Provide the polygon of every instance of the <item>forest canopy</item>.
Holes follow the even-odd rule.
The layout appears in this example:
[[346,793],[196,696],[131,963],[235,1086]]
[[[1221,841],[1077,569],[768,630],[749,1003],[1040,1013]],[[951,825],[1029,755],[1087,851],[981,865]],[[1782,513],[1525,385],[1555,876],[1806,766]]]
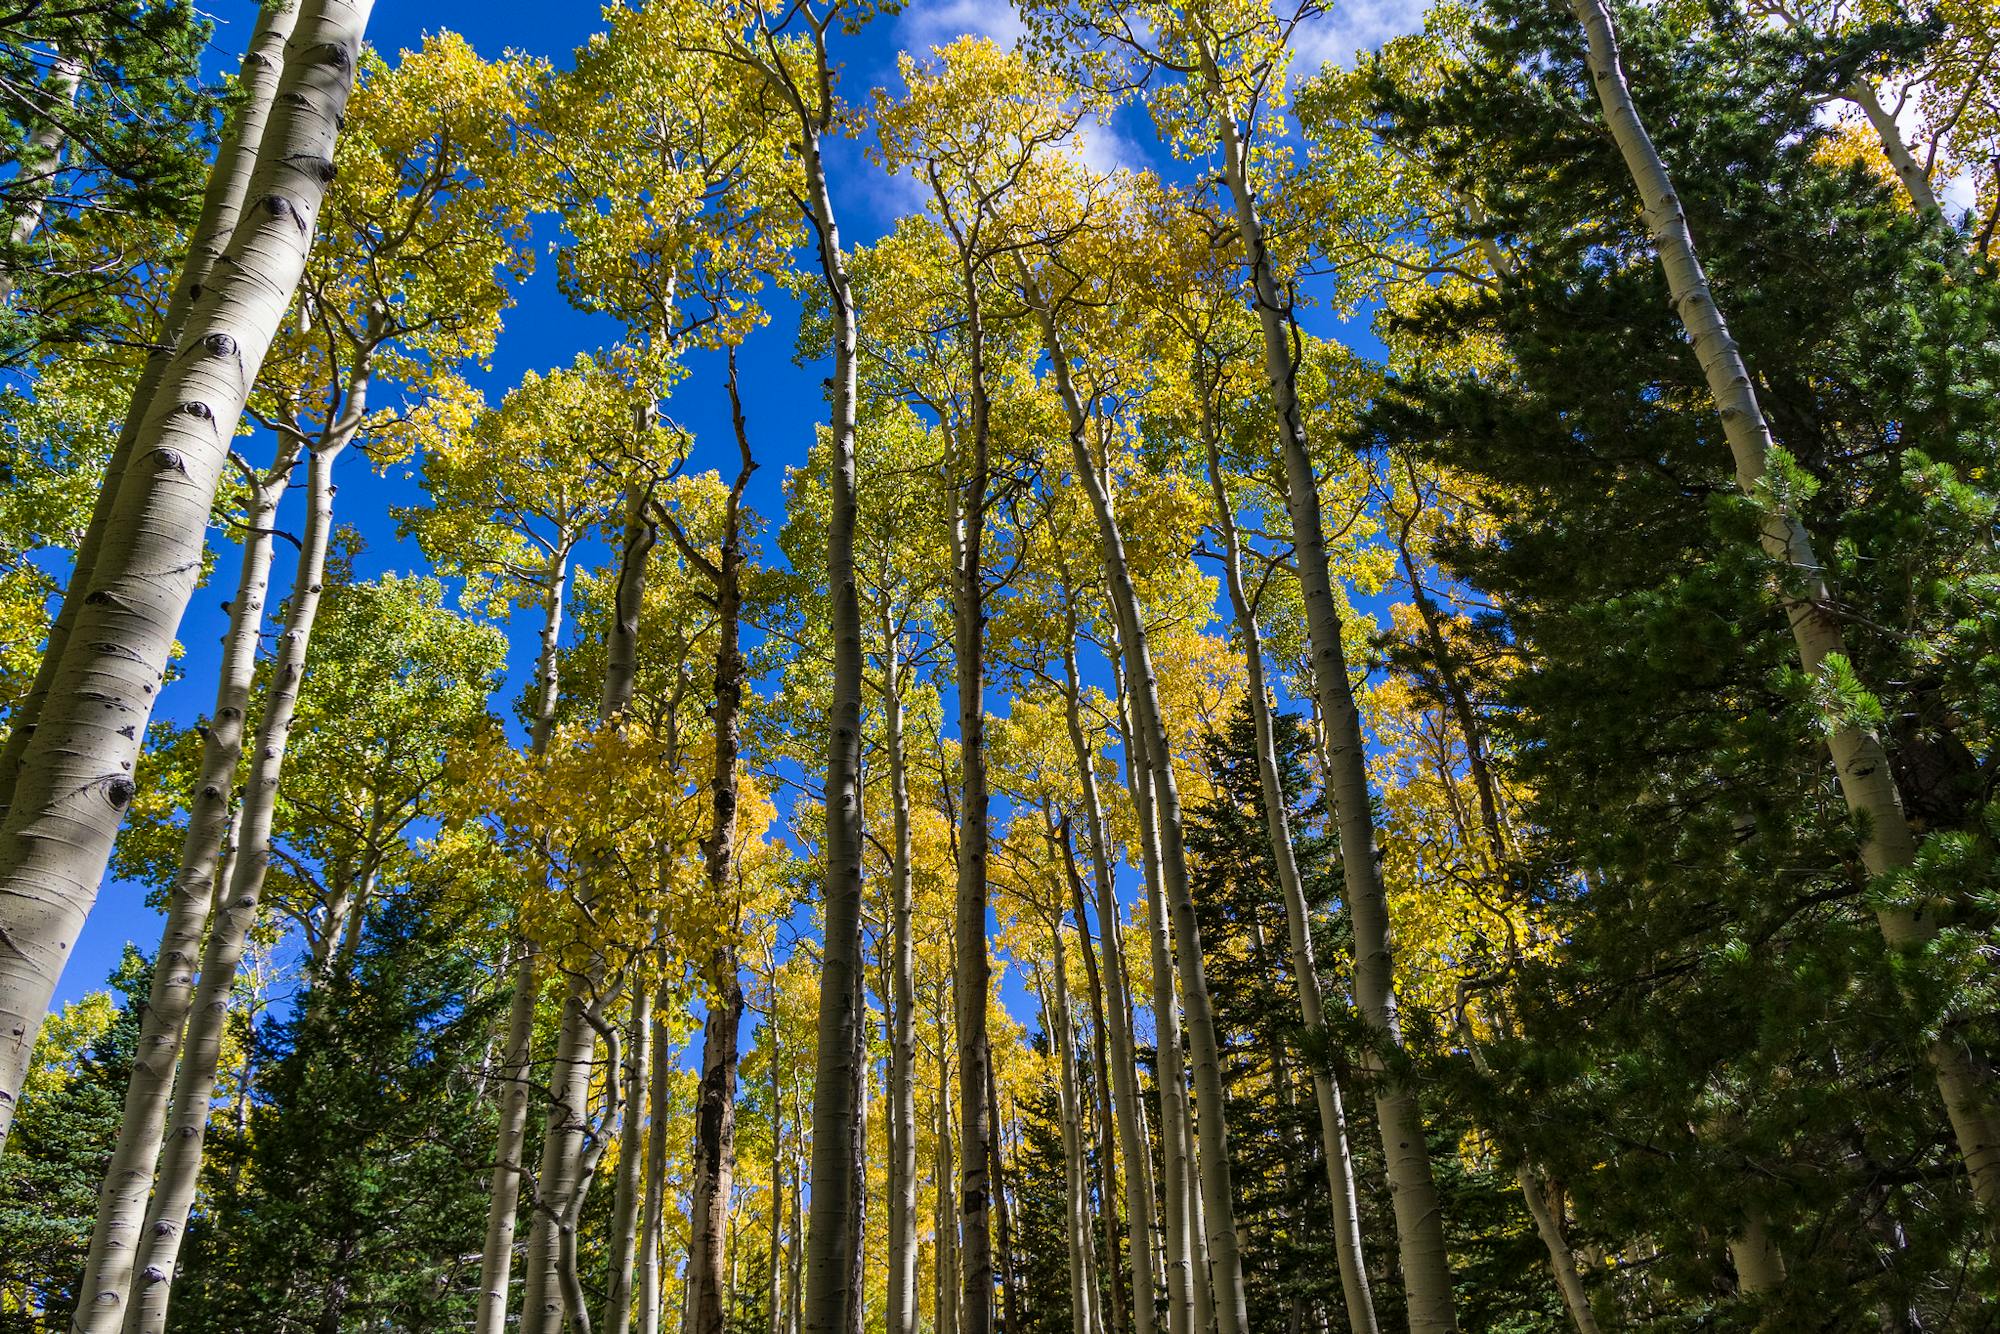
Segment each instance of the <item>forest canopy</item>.
[[17,0],[0,32],[0,1331],[584,1334],[1372,1334],[1382,1331],[1986,1331],[2000,1303],[2000,14],[1989,0],[1411,0],[626,0],[538,19],[507,4],[374,14],[372,0]]

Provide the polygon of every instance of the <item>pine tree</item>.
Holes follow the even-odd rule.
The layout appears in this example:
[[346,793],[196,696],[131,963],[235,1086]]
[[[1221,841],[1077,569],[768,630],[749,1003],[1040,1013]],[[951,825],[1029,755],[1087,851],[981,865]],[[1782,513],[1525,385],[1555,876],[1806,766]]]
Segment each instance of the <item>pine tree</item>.
[[507,998],[487,990],[485,975],[455,942],[473,923],[442,905],[435,886],[382,901],[371,915],[353,968],[304,993],[295,1012],[268,1025],[258,1040],[268,1059],[246,1134],[216,1135],[210,1202],[191,1227],[170,1328],[186,1331],[260,1330],[325,1332],[388,1328],[437,1329],[469,1322],[476,1300],[478,1256],[469,1243],[479,1236],[485,1212],[484,1160],[491,1147],[494,1112],[475,1087],[481,1049]]

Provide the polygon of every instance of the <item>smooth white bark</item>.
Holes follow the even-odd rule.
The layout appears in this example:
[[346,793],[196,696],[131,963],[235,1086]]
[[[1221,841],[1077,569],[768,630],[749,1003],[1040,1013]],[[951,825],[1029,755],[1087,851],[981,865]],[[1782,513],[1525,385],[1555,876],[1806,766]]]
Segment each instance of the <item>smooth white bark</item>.
[[[1623,68],[1613,20],[1603,0],[1573,0],[1573,10],[1587,37],[1590,69],[1609,131],[1634,183],[1679,316],[1696,353],[1732,455],[1738,487],[1762,506],[1761,546],[1780,571],[1779,602],[1789,623],[1802,668],[1809,677],[1821,678],[1831,661],[1848,659],[1842,627],[1831,610],[1836,601],[1807,530],[1774,496],[1767,480],[1776,446],[1743,357],[1711,292],[1671,176],[1642,121]],[[1872,876],[1884,878],[1913,864],[1917,848],[1881,737],[1853,718],[1830,719],[1826,737],[1842,796],[1861,837],[1861,861]],[[1986,1082],[1959,1042],[1947,1034],[1930,1039],[1925,1050],[1976,1197],[1990,1220],[2000,1219],[2000,1136]],[[1936,937],[1939,923],[1923,904],[1885,903],[1877,909],[1878,926],[1892,952],[1915,953]]]
[[224,461],[251,386],[301,276],[332,165],[334,143],[352,84],[371,0],[307,0],[284,66],[266,141],[246,192],[248,218],[236,227],[214,282],[205,287],[146,410],[127,475],[107,520],[92,579],[26,749],[0,838],[0,937],[11,943],[0,955],[0,1142],[4,1142],[34,1041],[64,963],[96,895],[119,823],[134,793],[133,770],[176,634],[200,571],[207,525]]

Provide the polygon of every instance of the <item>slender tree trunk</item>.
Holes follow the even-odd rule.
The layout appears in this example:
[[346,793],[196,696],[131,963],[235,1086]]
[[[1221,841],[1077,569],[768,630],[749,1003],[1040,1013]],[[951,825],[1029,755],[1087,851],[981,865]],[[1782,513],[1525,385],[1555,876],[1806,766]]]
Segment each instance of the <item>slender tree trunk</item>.
[[990,969],[987,938],[990,799],[984,710],[985,656],[984,539],[990,487],[990,407],[986,391],[983,313],[970,250],[961,242],[961,294],[965,302],[970,394],[969,451],[953,489],[953,565],[951,585],[962,792],[958,828],[953,987],[959,1078],[960,1149],[959,1158],[963,1297],[960,1314],[964,1334],[992,1334],[993,1276],[989,1166],[993,1111],[987,1104],[987,1067],[991,1059],[987,1027]]
[[887,1110],[891,1152],[888,1167],[888,1284],[885,1320],[886,1334],[916,1334],[916,1254],[917,1198],[915,1124],[915,1077],[913,896],[912,871],[914,855],[904,733],[899,636],[886,611],[882,617],[885,730],[892,795],[894,846],[891,859],[891,1004]]
[[808,115],[802,137],[807,192],[833,328],[827,570],[833,651],[825,805],[823,916],[824,943],[812,1125],[813,1163],[804,1323],[808,1334],[848,1334],[862,1297],[854,1288],[861,1241],[857,1227],[861,1186],[857,1171],[859,1063],[865,1014],[861,1011],[859,982],[863,965],[860,770],[862,639],[853,549],[856,508],[856,323],[851,287],[821,153],[821,126]]
[[1017,1315],[1019,1309],[1018,1290],[1014,1265],[1013,1240],[1010,1208],[1000,1144],[1001,1134],[996,1081],[991,1061],[987,1073],[987,1099],[995,1118],[995,1132],[989,1141],[989,1170],[993,1188],[994,1214],[1003,1317],[1007,1330],[1018,1330],[1020,1326]]
[[1550,1255],[1553,1270],[1566,1307],[1579,1334],[1600,1334],[1573,1252],[1564,1234],[1560,1217],[1556,1215],[1540,1178],[1529,1164],[1524,1162],[1517,1167],[1516,1175],[1531,1215]]
[[[1764,509],[1760,543],[1780,572],[1779,598],[1807,676],[1820,679],[1830,661],[1848,660],[1842,629],[1831,610],[1836,601],[1803,522],[1776,501],[1766,479],[1775,445],[1746,365],[1712,294],[1670,175],[1639,115],[1623,68],[1612,18],[1602,0],[1573,0],[1573,9],[1587,36],[1591,71],[1610,132],[1640,195],[1646,222],[1659,253],[1676,309],[1691,340],[1731,450],[1738,486]],[[1830,719],[1827,739],[1842,795],[1859,834],[1862,862],[1872,877],[1887,877],[1912,865],[1917,849],[1881,738],[1852,718]],[[2000,1136],[1984,1080],[1959,1041],[1946,1032],[1927,1041],[1926,1052],[1979,1205],[1987,1217],[1989,1248],[2000,1244]],[[1887,901],[1877,909],[1878,926],[1893,953],[1915,953],[1935,938],[1939,924],[1923,906]]]
[[1088,1235],[1088,1183],[1082,1141],[1080,1090],[1075,1058],[1075,1026],[1069,1002],[1059,908],[1052,912],[1050,922],[1054,992],[1043,995],[1045,1026],[1058,1059],[1058,1103],[1065,1176],[1065,1221],[1072,1334],[1100,1334],[1087,1254],[1091,1247]]
[[199,575],[207,525],[225,456],[254,379],[302,272],[372,0],[306,0],[297,41],[290,49],[268,137],[275,150],[261,158],[245,197],[257,200],[255,225],[236,229],[217,280],[198,301],[139,432],[134,457],[148,459],[153,472],[119,488],[90,586],[26,747],[0,838],[0,934],[12,944],[0,957],[0,1145],[4,1145],[35,1038],[61,970],[96,895],[119,823],[134,792],[132,772],[181,619]]
[[318,608],[333,525],[332,467],[360,424],[366,409],[367,369],[365,359],[351,377],[343,414],[309,456],[309,512],[244,797],[238,843],[226,904],[209,931],[181,1064],[174,1083],[170,1126],[139,1258],[142,1267],[123,1327],[132,1334],[156,1334],[164,1328],[178,1254],[204,1156],[206,1127],[231,994],[244,950],[260,916],[261,896],[269,868],[278,789]]
[[276,518],[296,453],[287,443],[269,476],[250,476],[251,497],[241,571],[232,603],[214,706],[207,727],[178,870],[171,894],[113,1152],[100,1188],[97,1213],[72,1328],[79,1334],[111,1334],[122,1325],[149,1195],[165,1129],[166,1111],[196,981],[197,965],[210,912],[219,895],[219,865],[231,826],[231,811],[267,596]]
[[781,1086],[774,968],[772,1004],[767,1035],[771,1050],[767,1053],[772,1123],[772,1166],[770,1186],[770,1233],[768,1255],[769,1334],[783,1334],[782,1315],[782,1276],[784,1208],[785,1200],[784,1182],[783,1103]]
[[[1147,1180],[1152,1150],[1140,1129],[1135,1049],[1115,883],[1105,832],[1093,750],[1085,737],[1080,716],[1080,684],[1074,645],[1077,638],[1073,612],[1064,648],[1064,688],[1066,719],[1080,785],[1104,956],[1104,976],[1108,992],[1109,1076],[1115,1122],[1126,1165],[1125,1188],[1134,1334],[1153,1334],[1155,1310],[1152,1192]],[[1076,909],[1081,923],[1083,911],[1080,902]]]
[[474,1334],[501,1334],[505,1327],[520,1187],[524,1173],[525,1132],[532,1092],[532,1042],[540,979],[531,946],[524,942],[516,964],[499,1089],[499,1132],[490,1190],[488,1219],[482,1255],[479,1301],[475,1319]]
[[238,79],[239,97],[210,170],[200,212],[174,284],[156,349],[143,367],[73,562],[71,574],[35,676],[15,713],[12,729],[0,749],[0,818],[11,808],[15,781],[69,639],[93,585],[98,556],[140,428],[191,311],[216,262],[234,236],[274,100],[288,44],[300,7],[296,0],[268,0],[259,7]]
[[[711,994],[704,1030],[703,1075],[697,1109],[696,1172],[691,1210],[691,1245],[687,1277],[690,1334],[724,1334],[729,1311],[721,1287],[726,1258],[724,1223],[728,1215],[733,1177],[738,1034],[744,1003],[734,943],[716,951],[710,976]],[[745,668],[740,646],[742,544],[741,499],[755,469],[738,389],[734,346],[728,349],[728,392],[741,462],[726,504],[720,553],[712,563],[696,550],[681,527],[670,517],[665,521],[684,555],[710,580],[718,624],[714,666],[712,826],[703,848],[711,901],[721,905],[735,901],[740,716]]]
[[[1355,998],[1377,1045],[1364,1054],[1376,1084],[1376,1109],[1391,1193],[1411,1329],[1418,1334],[1440,1334],[1457,1328],[1439,1197],[1431,1167],[1422,1114],[1414,1088],[1394,1072],[1399,1065],[1385,1056],[1402,1049],[1387,901],[1376,852],[1363,736],[1333,591],[1317,485],[1299,406],[1290,309],[1278,286],[1249,177],[1248,154],[1232,107],[1220,107],[1217,120],[1222,136],[1223,174],[1249,261],[1255,308],[1263,334],[1265,368],[1273,397],[1300,583],[1306,610],[1313,679],[1329,734],[1327,788],[1340,836],[1345,894],[1353,929]],[[1207,70],[1214,87],[1222,86],[1211,61]]]
[[1170,1334],[1206,1334],[1194,1327],[1194,1305],[1198,1278],[1194,1266],[1191,1167],[1185,1126],[1189,1116],[1178,1007],[1175,1000],[1173,956],[1161,885],[1160,855],[1150,773],[1138,752],[1121,670],[1119,700],[1121,732],[1125,739],[1125,776],[1139,832],[1153,988],[1156,1070],[1161,1109],[1161,1144],[1166,1282]]
[[953,1198],[957,1180],[953,1149],[949,1062],[946,1057],[948,1037],[940,1024],[934,1174],[935,1196],[934,1224],[935,1238],[935,1269],[934,1334],[963,1334],[959,1309],[961,1288],[957,1239],[959,1216]]
[[[80,62],[58,49],[54,52],[49,72],[39,91],[40,116],[16,157],[16,175],[7,184],[13,210],[9,236],[12,252],[21,252],[40,226],[55,177],[61,169],[68,140],[63,117],[74,109],[83,68]],[[0,269],[0,302],[11,301],[18,287],[13,269]]]
[[[795,1146],[790,1184],[790,1232],[791,1242],[787,1259],[785,1334],[802,1334],[803,1324],[804,1262],[806,1249],[804,1191],[807,1164],[805,1148],[802,1143]],[[794,1089],[795,1126],[803,1128],[805,1121],[805,1108],[801,1105],[803,1100]]]
[[1071,378],[1068,355],[1051,309],[1024,266],[1021,272],[1028,299],[1038,314],[1059,398],[1065,407],[1074,474],[1086,493],[1097,521],[1101,559],[1127,665],[1127,684],[1145,765],[1150,769],[1154,788],[1163,890],[1180,945],[1177,962],[1192,1057],[1196,1096],[1201,1106],[1198,1174],[1211,1265],[1218,1334],[1246,1334],[1248,1317],[1241,1261],[1238,1250],[1219,1059],[1196,920],[1188,887],[1178,791],[1159,703],[1144,621],[1125,559],[1123,537],[1087,440],[1087,416]]
[[695,1158],[690,1210],[690,1252],[687,1270],[687,1328],[691,1334],[723,1334],[728,1313],[724,1287],[728,1259],[726,1242],[734,1164],[735,1090],[739,1029],[744,1003],[733,947],[718,951],[711,972],[712,993],[704,1025],[703,1068],[696,1110]]
[[666,1187],[666,1131],[670,1109],[672,1050],[665,1019],[667,998],[664,989],[655,1002],[654,1031],[651,1047],[652,1070],[649,1077],[644,1200],[639,1236],[639,1334],[661,1334],[661,1267]]
[[1110,1304],[1106,1321],[1108,1334],[1123,1334],[1129,1328],[1124,1297],[1125,1290],[1118,1257],[1118,1173],[1113,1131],[1105,996],[1092,939],[1082,881],[1076,867],[1076,852],[1067,814],[1060,824],[1060,859],[1067,879],[1090,1000],[1094,1039],[1090,1044],[1094,1077],[1093,1119],[1099,1164],[1100,1208],[1103,1215],[1104,1269],[1108,1282]]
[[645,1128],[643,1112],[650,1061],[652,989],[641,978],[634,987],[624,1072],[623,1114],[612,1217],[607,1236],[609,1279],[606,1286],[605,1313],[601,1322],[607,1334],[630,1334],[633,1315],[635,1248],[643,1182]]
[[[536,1206],[526,1256],[521,1324],[524,1334],[558,1334],[565,1319],[587,1328],[589,1321],[578,1302],[580,1289],[565,1280],[565,1247],[574,1245],[573,1226],[563,1221],[575,1215],[592,1179],[581,1160],[594,1155],[589,1136],[589,1087],[597,1059],[598,1026],[591,1021],[591,1012],[605,1003],[602,959],[569,978],[549,1091],[550,1103],[536,1191]],[[636,482],[628,488],[620,559],[598,714],[600,726],[618,729],[631,699],[636,678],[637,646],[648,559],[655,541],[655,530],[647,515],[647,494]],[[544,621],[540,663],[540,694],[530,748],[538,755],[545,751],[553,727],[557,692],[557,654],[565,571],[558,562],[547,596],[553,599]],[[606,1078],[617,1083],[615,1066]],[[566,537],[557,547],[567,551]]]
[[[1223,573],[1245,659],[1245,695],[1251,710],[1267,836],[1271,847],[1286,914],[1291,970],[1305,1028],[1314,1051],[1325,1050],[1325,1005],[1312,944],[1311,927],[1277,763],[1274,727],[1265,678],[1261,632],[1242,577],[1241,546],[1232,503],[1223,484],[1213,414],[1205,401],[1203,410],[1204,444],[1218,530],[1224,545]],[[1333,1215],[1336,1254],[1348,1324],[1355,1334],[1375,1334],[1378,1328],[1361,1239],[1358,1203],[1341,1089],[1332,1071],[1316,1058],[1310,1065]]]
[[[502,1334],[506,1323],[521,1186],[525,1177],[526,1132],[533,1088],[533,1026],[542,980],[536,945],[523,939],[515,966],[493,1175],[491,1179],[487,1228],[482,1254],[479,1302],[475,1318],[475,1334]],[[530,723],[530,755],[544,755],[553,732],[558,691],[558,651],[564,624],[567,563],[559,559],[546,571],[536,671],[536,709]]]

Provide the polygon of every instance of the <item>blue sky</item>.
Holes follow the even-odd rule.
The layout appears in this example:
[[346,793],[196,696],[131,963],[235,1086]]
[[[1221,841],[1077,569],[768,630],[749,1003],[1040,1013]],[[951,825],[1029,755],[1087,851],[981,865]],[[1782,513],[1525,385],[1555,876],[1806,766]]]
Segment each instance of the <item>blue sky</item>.
[[[785,468],[801,461],[825,410],[820,387],[825,368],[792,362],[798,308],[773,292],[770,324],[749,338],[740,357],[749,429],[761,465],[749,497],[756,510],[775,521]],[[385,54],[420,44],[426,32],[457,30],[489,59],[512,49],[567,65],[571,51],[602,25],[592,3],[523,4],[515,0],[437,0],[421,5],[382,0],[374,12],[369,38]],[[1012,8],[995,0],[917,0],[900,14],[881,19],[840,46],[843,93],[860,101],[876,86],[898,87],[894,60],[899,49],[917,52],[971,31],[1009,42],[1021,29]],[[544,252],[535,276],[522,286],[482,388],[495,399],[529,370],[544,371],[617,340],[616,325],[574,312],[555,289],[553,264]],[[208,708],[237,556],[225,533],[214,534],[219,556],[211,582],[197,593],[182,629],[181,675],[164,691],[158,717],[185,724],[198,720]],[[396,538],[388,507],[411,500],[411,485],[398,468],[378,477],[352,452],[340,465],[338,519],[357,528],[368,543],[357,572],[363,577],[425,568],[419,553]],[[135,885],[107,882],[56,993],[58,1006],[102,986],[128,940],[150,951],[158,940],[158,920]],[[836,205],[847,244],[868,244],[922,202],[910,183],[889,177],[866,158],[862,140],[837,144],[831,162]],[[1318,22],[1302,39],[1301,65],[1343,60],[1421,22],[1416,0],[1353,0]],[[696,354],[665,411],[695,434],[694,469],[735,467],[720,373],[721,357]],[[1183,172],[1163,160],[1144,112],[1127,107],[1110,125],[1096,128],[1088,150],[1095,159]],[[208,66],[216,75],[235,69],[255,15],[253,0],[211,0],[207,8],[216,25]],[[519,617],[508,629],[512,646],[508,698],[533,663],[533,627]],[[279,526],[296,532],[303,488],[296,486]],[[544,250],[558,232],[551,218],[538,227]],[[251,457],[269,452],[267,442],[252,441]]]

